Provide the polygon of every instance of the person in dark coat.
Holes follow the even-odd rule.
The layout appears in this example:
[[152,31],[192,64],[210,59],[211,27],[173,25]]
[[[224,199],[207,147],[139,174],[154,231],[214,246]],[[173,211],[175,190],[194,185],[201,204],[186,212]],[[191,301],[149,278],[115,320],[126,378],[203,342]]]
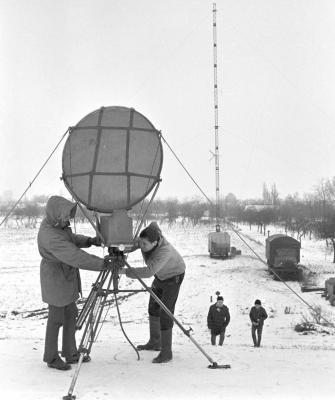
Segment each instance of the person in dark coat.
[[[134,268],[137,275],[141,278],[155,277],[151,287],[152,290],[173,315],[181,284],[184,278],[185,268],[185,263],[183,259],[176,249],[166,240],[156,222],[153,222],[140,232],[138,243],[142,253],[146,266],[141,268]],[[149,340],[146,344],[137,346],[138,350],[160,350],[158,356],[153,359],[153,363],[164,363],[172,360],[172,336],[173,320],[161,308],[159,304],[150,296],[148,309],[149,317],[149,328],[150,336]],[[136,275],[130,270],[126,270],[127,277],[136,278]]]
[[[251,309],[249,315],[252,325],[251,332],[254,345],[254,347],[260,347],[264,322],[264,320],[268,318],[268,316],[265,309],[261,306],[261,302],[258,298],[254,304],[255,304]],[[257,336],[256,338],[256,334],[257,332]]]
[[[76,302],[81,292],[81,285],[79,269],[99,271],[104,269],[104,259],[87,253],[80,249],[100,244],[98,239],[72,233],[69,220],[75,217],[77,204],[59,196],[50,196],[46,206],[46,215],[40,226],[37,239],[39,252],[42,258],[40,265],[40,277],[42,300],[48,304],[48,314],[43,361],[47,363],[48,367],[63,370],[72,368],[69,364],[78,362],[79,356],[76,345],[75,334],[75,326],[78,313]],[[63,326],[62,355],[66,359],[65,363],[58,353],[58,335],[60,326]],[[85,356],[84,361],[89,361],[89,356]]]
[[207,325],[211,332],[211,344],[216,346],[216,337],[219,336],[219,345],[222,346],[225,338],[225,331],[230,321],[230,315],[228,307],[224,304],[224,300],[222,296],[218,296],[216,303],[210,306],[207,318]]

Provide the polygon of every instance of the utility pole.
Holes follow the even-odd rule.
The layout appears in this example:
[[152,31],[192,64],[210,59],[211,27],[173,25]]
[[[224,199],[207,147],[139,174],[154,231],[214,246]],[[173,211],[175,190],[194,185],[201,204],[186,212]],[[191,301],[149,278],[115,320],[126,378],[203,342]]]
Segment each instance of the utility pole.
[[216,3],[213,3],[213,50],[214,72],[214,116],[215,146],[215,173],[216,195],[216,231],[220,233],[220,199],[219,176],[219,141],[218,110],[218,94],[217,71],[217,40],[216,17]]

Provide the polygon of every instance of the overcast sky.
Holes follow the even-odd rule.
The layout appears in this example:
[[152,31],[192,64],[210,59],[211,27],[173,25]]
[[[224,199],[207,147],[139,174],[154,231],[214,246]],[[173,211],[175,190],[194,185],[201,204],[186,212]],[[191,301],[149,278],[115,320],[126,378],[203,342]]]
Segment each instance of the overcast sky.
[[[209,151],[214,149],[213,65],[212,36],[212,1],[200,0],[51,0],[0,0],[0,91],[0,126],[1,144],[0,195],[10,189],[16,198],[22,193],[68,128],[74,125],[86,115],[102,106],[131,106],[147,117],[163,135],[209,197],[215,198],[214,162]],[[311,192],[320,179],[335,176],[335,89],[335,2],[331,0],[218,0],[217,5],[220,150],[220,185],[222,195],[232,192],[239,198],[261,197],[263,181],[270,187],[275,182],[281,197],[298,192]],[[165,146],[162,180],[158,198],[176,196],[181,199],[200,194]],[[64,141],[27,195],[67,193],[61,181],[61,158]]]

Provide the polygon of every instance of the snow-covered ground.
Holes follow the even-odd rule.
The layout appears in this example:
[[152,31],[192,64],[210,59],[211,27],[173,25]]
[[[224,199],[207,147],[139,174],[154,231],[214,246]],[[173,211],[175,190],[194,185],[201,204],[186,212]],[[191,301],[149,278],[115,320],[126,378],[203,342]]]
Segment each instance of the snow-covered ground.
[[[221,364],[231,364],[231,369],[207,369],[209,362],[178,328],[174,327],[173,350],[174,357],[172,362],[160,365],[150,363],[155,353],[141,352],[140,362],[120,330],[115,307],[111,307],[92,351],[92,362],[82,366],[75,390],[77,400],[114,399],[280,399],[312,399],[331,398],[335,392],[335,336],[333,331],[304,335],[294,331],[294,326],[310,315],[307,307],[283,283],[271,279],[266,268],[232,232],[231,244],[242,250],[242,255],[230,260],[209,259],[207,248],[207,235],[212,229],[177,225],[171,228],[162,225],[165,235],[179,250],[187,263],[187,271],[176,307],[176,316],[185,327],[193,329],[192,335],[213,360]],[[7,228],[0,230],[0,281],[1,285],[0,304],[0,387],[2,398],[19,399],[59,399],[67,393],[75,369],[63,372],[47,368],[42,359],[46,319],[39,316],[27,317],[28,313],[45,307],[40,298],[39,275],[39,256],[36,244],[37,229]],[[147,306],[149,294],[139,293],[121,301],[121,312],[125,330],[135,344],[143,343],[148,338]],[[313,275],[316,284],[323,286],[326,278],[335,275],[335,269],[330,252],[322,241],[302,239],[301,262],[318,275]],[[206,324],[207,311],[217,290],[221,292],[231,313],[231,322],[227,329],[227,336],[223,347],[210,345],[210,337]],[[260,298],[269,315],[264,327],[262,348],[253,348],[248,313],[256,298]],[[327,318],[335,322],[335,308],[317,293],[301,293],[299,283],[293,282],[289,285],[312,305],[319,305]],[[246,226],[240,226],[241,232],[255,251],[264,258],[264,236]],[[96,273],[83,271],[84,295],[88,294]],[[123,276],[119,288],[140,288],[140,284]],[[132,266],[142,266],[141,253],[135,252],[127,259]],[[77,233],[92,234],[91,227],[77,224]],[[101,248],[89,250],[103,256]],[[271,234],[280,232],[271,227]]]

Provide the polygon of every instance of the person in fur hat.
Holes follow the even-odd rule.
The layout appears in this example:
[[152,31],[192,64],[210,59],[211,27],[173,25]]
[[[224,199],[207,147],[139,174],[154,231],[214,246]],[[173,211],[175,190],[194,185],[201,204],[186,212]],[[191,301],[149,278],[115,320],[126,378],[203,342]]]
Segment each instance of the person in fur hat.
[[[151,288],[155,294],[171,312],[173,315],[181,284],[183,281],[186,267],[183,259],[176,249],[171,245],[163,235],[156,222],[152,222],[149,226],[142,230],[139,236],[138,244],[141,250],[146,266],[138,268],[133,268],[137,275],[133,274],[131,270],[125,270],[127,276],[134,279],[138,276],[142,278],[148,278],[154,276],[154,279]],[[157,357],[153,358],[153,363],[164,363],[172,360],[172,336],[173,320],[161,308],[159,304],[150,296],[148,308],[149,318],[149,329],[150,337],[146,344],[136,346],[140,350],[147,350],[160,351]]]
[[219,336],[219,345],[222,346],[225,338],[225,334],[226,328],[230,321],[230,315],[228,307],[224,305],[224,300],[222,296],[218,296],[216,303],[210,306],[207,318],[207,325],[211,332],[211,344],[216,346],[216,337]]

